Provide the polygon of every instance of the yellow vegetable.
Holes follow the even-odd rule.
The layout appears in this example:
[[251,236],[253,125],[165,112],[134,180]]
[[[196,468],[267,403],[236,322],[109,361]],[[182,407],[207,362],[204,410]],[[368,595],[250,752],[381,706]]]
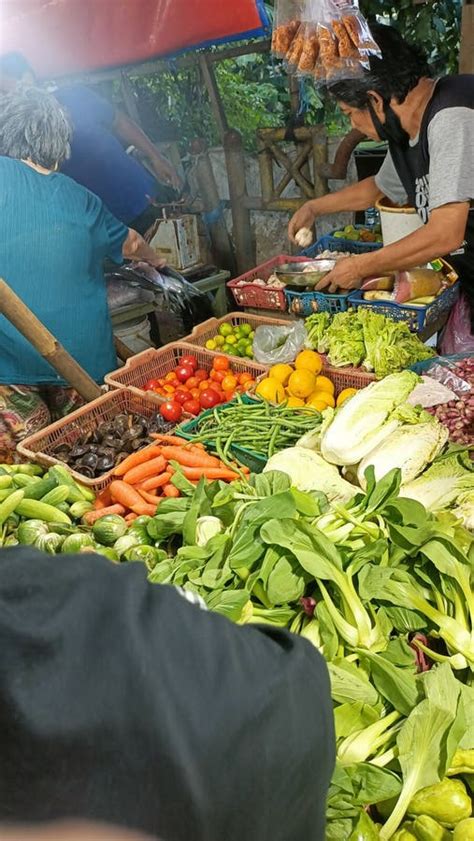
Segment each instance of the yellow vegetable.
[[290,396],[291,397],[288,397],[287,403],[288,407],[293,408],[301,407],[305,405],[305,401],[302,399]]
[[314,351],[310,350],[303,350],[297,355],[295,362],[295,368],[298,370],[306,370],[311,372],[316,375],[319,374],[322,369],[323,363],[320,355]]
[[336,403],[338,407],[342,405],[345,401],[357,393],[357,389],[353,388],[347,388],[340,392],[337,398]]
[[284,386],[286,386],[290,377],[294,370],[293,367],[288,364],[281,363],[273,366],[269,371],[269,377],[273,378],[277,380]]
[[335,387],[331,380],[325,376],[321,375],[316,377],[316,390],[329,392],[330,394],[334,395]]
[[288,383],[288,390],[291,396],[304,399],[310,396],[315,390],[316,377],[311,371],[301,369],[293,372],[290,377]]
[[282,403],[285,399],[285,390],[279,381],[270,377],[266,377],[256,386],[256,394],[266,400],[276,403]]

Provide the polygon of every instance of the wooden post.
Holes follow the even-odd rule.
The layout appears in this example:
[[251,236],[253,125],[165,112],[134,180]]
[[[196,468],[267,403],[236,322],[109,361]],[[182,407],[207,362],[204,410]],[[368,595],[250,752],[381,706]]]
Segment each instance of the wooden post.
[[203,213],[210,214],[216,212],[215,219],[210,219],[207,223],[214,256],[218,266],[222,267],[231,272],[234,277],[236,273],[236,264],[235,255],[231,239],[228,232],[225,220],[219,212],[220,202],[217,185],[208,152],[207,145],[204,139],[197,139],[192,142],[190,150],[191,154],[197,157],[194,169],[203,205]]
[[120,75],[121,85],[121,90],[125,106],[129,116],[137,125],[140,125],[140,119],[137,105],[131,82],[129,77],[123,70]]
[[48,363],[88,402],[94,400],[102,394],[101,389],[60,344],[50,332],[13,291],[4,280],[0,278],[0,311],[35,348]]
[[465,0],[462,13],[461,38],[459,72],[465,74],[474,73],[474,0]]
[[226,160],[233,225],[233,236],[235,244],[237,261],[237,269],[240,274],[254,267],[256,262],[256,250],[250,222],[250,212],[244,201],[247,196],[245,172],[245,160],[241,135],[237,130],[229,130],[224,137],[224,147]]

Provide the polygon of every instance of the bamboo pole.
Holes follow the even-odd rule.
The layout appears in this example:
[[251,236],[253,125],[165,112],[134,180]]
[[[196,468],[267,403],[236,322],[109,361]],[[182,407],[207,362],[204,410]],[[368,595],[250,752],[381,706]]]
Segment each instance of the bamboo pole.
[[61,345],[50,332],[13,291],[4,280],[0,277],[0,311],[35,348],[41,355],[79,394],[87,402],[94,400],[101,395],[101,389]]

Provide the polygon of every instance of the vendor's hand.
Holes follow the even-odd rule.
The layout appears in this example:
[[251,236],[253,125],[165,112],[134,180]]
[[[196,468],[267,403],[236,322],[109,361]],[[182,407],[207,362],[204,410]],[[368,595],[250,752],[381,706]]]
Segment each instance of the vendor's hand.
[[348,257],[337,262],[335,268],[321,279],[315,288],[318,291],[326,291],[330,293],[336,293],[339,289],[346,290],[359,288],[365,275],[361,272],[357,257]]
[[316,214],[312,207],[313,203],[312,201],[308,201],[300,208],[296,212],[291,219],[288,226],[288,235],[290,240],[295,244],[297,244],[295,238],[296,233],[302,228],[306,228],[310,229],[313,225],[316,217]]
[[165,267],[167,264],[166,259],[161,256],[157,254],[155,258],[149,259],[146,261],[156,269],[161,269]]
[[179,193],[182,190],[183,184],[177,172],[171,163],[160,157],[159,159],[152,161],[154,173],[156,177],[160,182],[170,186]]

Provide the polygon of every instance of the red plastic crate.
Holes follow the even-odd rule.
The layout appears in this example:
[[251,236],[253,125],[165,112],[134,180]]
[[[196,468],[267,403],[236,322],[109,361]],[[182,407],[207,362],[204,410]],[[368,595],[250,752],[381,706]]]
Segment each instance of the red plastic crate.
[[[143,389],[144,384],[151,378],[161,378],[174,369],[183,355],[193,354],[197,358],[199,367],[210,369],[214,359],[218,353],[193,346],[185,342],[171,343],[160,349],[151,348],[130,358],[123,367],[105,376],[105,382],[114,389],[128,388],[135,393],[142,396],[148,394]],[[248,360],[233,357],[230,364],[236,373],[250,373],[255,379],[266,371],[266,367]],[[156,399],[164,403],[167,398],[156,395]]]
[[[255,279],[260,278],[266,281],[277,267],[287,262],[307,262],[308,257],[285,255],[278,255],[257,267],[226,283],[238,306],[254,308],[267,309],[286,311],[287,307],[284,288],[262,287],[253,283]],[[246,281],[246,286],[237,285],[242,281]]]

